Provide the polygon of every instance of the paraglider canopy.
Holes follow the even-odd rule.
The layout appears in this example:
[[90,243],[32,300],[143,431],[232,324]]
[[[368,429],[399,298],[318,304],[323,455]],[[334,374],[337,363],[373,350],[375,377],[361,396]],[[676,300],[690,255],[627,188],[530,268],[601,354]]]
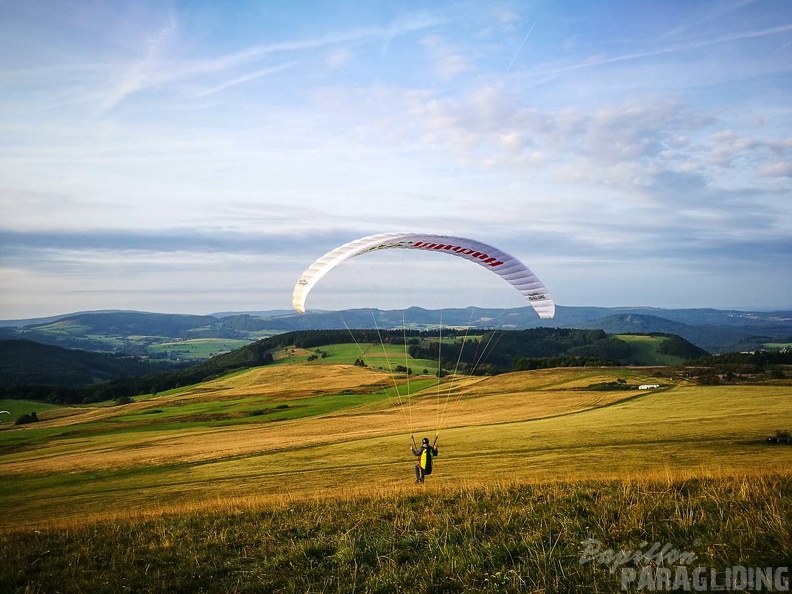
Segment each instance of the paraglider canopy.
[[487,268],[514,286],[528,301],[541,318],[553,318],[555,311],[555,305],[546,288],[528,267],[516,258],[492,246],[471,239],[451,236],[413,233],[387,233],[365,237],[345,244],[325,254],[304,271],[297,281],[293,293],[293,307],[300,313],[304,313],[307,296],[320,279],[337,266],[354,257],[374,251],[386,249],[408,249],[438,252],[463,258]]

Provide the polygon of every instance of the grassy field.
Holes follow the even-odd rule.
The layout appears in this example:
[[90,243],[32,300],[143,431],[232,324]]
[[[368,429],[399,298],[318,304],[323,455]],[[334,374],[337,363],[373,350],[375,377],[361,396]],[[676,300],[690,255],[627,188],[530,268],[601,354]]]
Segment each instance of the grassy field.
[[636,335],[615,335],[616,338],[628,343],[636,349],[635,359],[642,362],[645,365],[654,365],[671,366],[684,364],[684,360],[679,357],[665,354],[658,352],[658,347],[669,338],[662,336]]
[[788,350],[792,349],[792,343],[781,343],[775,342],[777,343],[766,343],[763,345],[766,349],[773,350]]
[[[766,447],[764,437],[792,425],[789,384],[738,386],[698,386],[655,376],[657,369],[552,369],[482,378],[412,378],[354,366],[311,363],[258,368],[156,397],[148,396],[128,405],[40,410],[41,423],[0,430],[0,498],[9,513],[0,519],[2,525],[112,512],[116,504],[102,495],[113,491],[131,506],[167,505],[174,501],[198,501],[225,493],[233,496],[303,494],[368,485],[391,487],[410,480],[409,434],[432,436],[439,426],[441,451],[435,482],[454,486],[469,480],[572,480],[576,478],[612,478],[666,472],[672,475],[728,469],[736,472],[781,471],[792,466],[792,449]],[[631,385],[660,382],[659,390],[595,391],[587,387],[621,378]]]
[[31,413],[45,411],[51,414],[55,411],[59,411],[62,407],[55,405],[26,400],[8,400],[0,399],[0,411],[8,411],[9,414],[0,414],[0,428],[9,428],[13,425],[15,420],[22,415]]
[[316,365],[353,365],[356,360],[362,360],[368,367],[390,373],[399,366],[411,369],[414,375],[436,375],[438,368],[438,361],[428,359],[414,359],[406,355],[405,346],[377,343],[346,343],[329,345],[311,349],[288,348],[279,350],[274,356],[277,364],[299,364],[308,363]]
[[[564,368],[482,377],[409,377],[337,362],[360,356],[350,349],[327,347],[327,357],[305,362],[310,351],[281,352],[281,364],[258,368],[118,406],[37,409],[42,422],[23,428],[0,428],[0,523],[4,528],[0,591],[53,591],[60,582],[65,591],[203,591],[255,591],[503,591],[619,591],[619,581],[603,567],[579,565],[575,552],[585,538],[596,538],[611,547],[629,548],[654,539],[693,549],[717,568],[749,561],[765,565],[792,558],[792,447],[765,445],[765,437],[792,426],[792,382],[783,379],[767,385],[703,386],[662,375],[662,368]],[[413,485],[409,434],[433,436],[439,427],[440,455],[426,485]],[[659,390],[597,391],[594,386],[620,379],[632,386],[659,382]]]
[[[662,585],[663,570],[675,576],[703,567],[709,584],[724,585],[727,569],[736,566],[786,568],[792,555],[792,476],[678,479],[663,478],[591,482],[520,484],[507,481],[448,489],[430,488],[411,493],[391,489],[352,494],[339,492],[331,499],[225,499],[172,512],[24,531],[14,530],[0,534],[0,589],[5,592],[537,592],[542,593],[648,591],[633,576],[651,576],[651,586]],[[668,558],[669,548],[686,556],[684,564]],[[614,559],[620,553],[630,557],[630,561]]]
[[169,360],[200,359],[207,359],[218,354],[232,351],[250,343],[250,340],[241,340],[214,338],[200,338],[175,341],[171,341],[147,345],[148,354],[155,355],[167,354]]

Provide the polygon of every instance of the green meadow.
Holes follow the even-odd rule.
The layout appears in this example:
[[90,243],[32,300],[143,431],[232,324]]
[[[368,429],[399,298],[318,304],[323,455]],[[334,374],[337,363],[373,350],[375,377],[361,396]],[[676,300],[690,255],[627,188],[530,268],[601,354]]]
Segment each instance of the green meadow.
[[[276,354],[276,361],[280,363],[299,364],[306,362],[314,364],[345,365],[353,365],[358,358],[370,367],[390,372],[400,366],[411,369],[414,374],[436,374],[438,369],[438,361],[428,359],[414,359],[408,356],[404,345],[381,344],[383,343],[353,343],[335,344],[309,349],[284,349],[280,354]],[[308,357],[316,357],[308,361]]]
[[[696,552],[700,562],[719,571],[736,564],[781,565],[792,558],[792,446],[766,444],[766,437],[792,427],[792,382],[788,379],[741,385],[699,385],[657,367],[547,369],[486,377],[422,376],[411,359],[414,375],[385,371],[404,362],[404,346],[336,345],[311,350],[283,349],[273,365],[241,371],[198,385],[141,397],[122,405],[58,407],[4,400],[0,405],[27,413],[33,404],[41,422],[20,427],[0,424],[0,501],[2,508],[0,591],[67,591],[388,591],[517,592],[621,591],[619,577],[597,562],[579,563],[581,544],[591,538],[617,551],[657,541]],[[439,457],[425,485],[414,485],[410,439],[438,435]],[[596,386],[619,380],[625,390],[601,391]],[[367,367],[353,365],[363,350]],[[637,390],[645,383],[660,384],[659,389]]]
[[662,336],[638,335],[615,335],[615,337],[631,345],[636,351],[634,356],[645,365],[654,365],[669,366],[680,365],[684,363],[683,359],[670,355],[659,352],[658,346],[668,339]]
[[4,410],[9,411],[10,415],[0,415],[0,422],[6,423],[10,420],[12,423],[20,415],[36,411],[51,411],[61,408],[56,405],[27,400],[12,400],[0,399],[0,410]]
[[201,338],[199,339],[188,339],[176,341],[170,341],[147,345],[146,350],[150,355],[166,355],[170,360],[197,359],[203,360],[222,353],[229,352],[250,343],[250,340],[240,340],[217,338]]
[[763,346],[767,349],[772,350],[780,350],[778,351],[784,350],[789,351],[792,347],[792,343],[787,342],[783,343],[779,342],[773,342],[769,343],[765,343]]

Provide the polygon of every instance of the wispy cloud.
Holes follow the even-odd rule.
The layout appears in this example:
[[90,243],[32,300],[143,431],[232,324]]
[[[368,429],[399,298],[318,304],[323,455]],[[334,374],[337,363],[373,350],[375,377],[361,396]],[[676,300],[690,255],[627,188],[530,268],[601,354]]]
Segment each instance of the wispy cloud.
[[[160,30],[148,43],[144,57],[126,66],[118,82],[107,91],[102,102],[102,108],[106,111],[114,108],[131,95],[144,90],[162,86],[181,80],[230,73],[276,54],[289,54],[300,55],[306,52],[383,39],[388,43],[394,37],[433,28],[445,21],[425,13],[421,13],[408,18],[400,19],[389,27],[369,27],[333,33],[309,38],[256,45],[215,57],[198,60],[177,59],[166,51],[178,27],[172,21]],[[299,62],[295,60],[288,62],[288,66],[273,66],[257,70],[252,73],[241,73],[228,82],[215,85],[208,94],[216,93],[235,85],[278,72]]]
[[193,96],[196,98],[204,97],[224,91],[232,87],[275,74],[298,66],[302,62],[295,61],[292,62],[258,70],[244,74],[207,89],[198,92]]
[[147,46],[144,57],[126,67],[120,78],[106,93],[101,103],[102,109],[106,111],[115,107],[127,97],[162,80],[162,67],[161,63],[169,45],[173,42],[177,29],[176,21],[172,17],[167,24],[157,31],[153,38],[146,41]]
[[696,16],[688,16],[683,23],[667,31],[655,38],[654,43],[664,41],[667,39],[675,37],[690,30],[702,28],[702,26],[725,17],[745,7],[755,4],[758,0],[727,0],[729,1],[717,3],[713,5],[706,5],[701,8],[701,12]]
[[652,58],[670,54],[686,52],[711,46],[744,40],[770,36],[792,31],[792,23],[787,23],[782,25],[756,30],[720,35],[692,41],[664,46],[659,48],[608,57],[600,55],[595,55],[582,62],[574,64],[552,68],[539,69],[530,73],[535,76],[544,76],[600,67],[622,62]]
[[469,59],[465,57],[461,51],[445,40],[440,36],[435,35],[426,37],[422,41],[422,45],[429,51],[434,73],[442,82],[447,82],[462,73],[472,69],[472,65]]

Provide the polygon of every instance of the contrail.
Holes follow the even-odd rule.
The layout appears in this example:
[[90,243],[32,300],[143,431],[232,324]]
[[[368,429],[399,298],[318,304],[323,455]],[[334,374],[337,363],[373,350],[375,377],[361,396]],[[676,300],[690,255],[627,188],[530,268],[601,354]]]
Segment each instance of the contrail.
[[535,21],[531,26],[523,41],[519,47],[517,51],[513,57],[507,68],[507,72],[510,70],[517,57],[528,39],[536,23]]
[[778,48],[772,52],[774,54],[782,50],[791,45],[792,45],[792,41],[791,41],[782,45]]
[[683,52],[725,43],[767,36],[789,31],[792,31],[792,23],[787,23],[782,25],[760,30],[746,31],[688,43],[669,46],[664,48],[612,57],[593,62],[589,61],[558,68],[536,72],[535,75],[557,74],[576,70],[594,68],[609,64],[670,54]]

